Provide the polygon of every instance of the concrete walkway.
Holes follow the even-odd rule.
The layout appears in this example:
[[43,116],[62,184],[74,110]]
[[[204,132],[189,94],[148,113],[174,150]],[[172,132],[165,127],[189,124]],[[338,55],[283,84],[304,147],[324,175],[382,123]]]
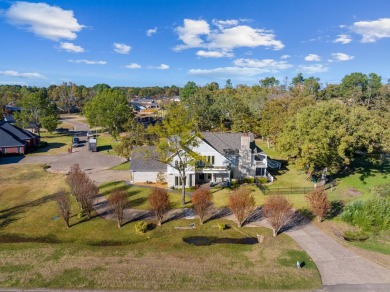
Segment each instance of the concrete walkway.
[[387,269],[364,258],[354,253],[331,238],[322,231],[312,224],[307,224],[299,228],[285,232],[290,236],[307,252],[316,264],[321,275],[325,291],[390,291],[390,271]]

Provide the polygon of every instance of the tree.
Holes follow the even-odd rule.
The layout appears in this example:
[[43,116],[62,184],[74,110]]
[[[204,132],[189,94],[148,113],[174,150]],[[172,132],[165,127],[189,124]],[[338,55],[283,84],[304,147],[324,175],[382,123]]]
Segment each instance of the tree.
[[107,128],[109,132],[113,137],[117,137],[123,129],[123,125],[133,116],[132,111],[124,94],[122,91],[111,89],[106,89],[97,94],[93,99],[86,104],[84,108],[84,112],[91,126],[99,126]]
[[195,82],[191,81],[189,81],[180,92],[180,96],[182,101],[185,101],[192,97],[196,92],[198,89],[198,88]]
[[203,225],[204,219],[208,212],[209,208],[212,205],[211,200],[212,196],[209,190],[199,188],[193,193],[192,198],[192,203],[194,207],[194,209],[200,220],[200,225]]
[[262,209],[262,213],[267,219],[273,230],[273,236],[276,236],[283,227],[291,220],[294,213],[292,209],[292,205],[284,196],[280,195],[271,195],[266,198],[266,201]]
[[267,77],[263,79],[262,79],[259,81],[262,87],[268,88],[278,86],[280,82],[274,77]]
[[20,103],[22,110],[20,113],[15,113],[16,121],[17,119],[19,125],[25,128],[31,126],[38,134],[40,137],[40,130],[42,126],[46,128],[50,132],[54,131],[58,124],[58,118],[59,118],[56,105],[50,101],[44,90],[40,90],[40,91],[27,94],[23,96]]
[[254,209],[255,205],[255,200],[252,194],[250,189],[241,188],[236,190],[231,193],[228,199],[228,207],[236,217],[238,225],[238,227],[241,227]]
[[123,217],[123,211],[124,209],[128,204],[127,192],[125,191],[115,190],[111,195],[109,199],[109,203],[112,208],[113,208],[115,216],[116,216],[117,224],[118,228],[120,228],[122,223]]
[[155,215],[157,219],[158,224],[156,225],[161,226],[164,215],[169,209],[170,207],[170,202],[168,194],[166,190],[162,189],[154,188],[149,195],[148,199],[149,203],[150,209]]
[[71,201],[69,193],[68,194],[65,190],[61,189],[55,195],[55,199],[59,208],[61,216],[64,220],[67,227],[68,229],[70,226],[69,222],[71,211]]
[[185,205],[185,191],[187,174],[187,170],[194,166],[201,158],[193,149],[200,144],[199,134],[196,130],[196,123],[192,120],[188,111],[182,103],[173,103],[167,108],[167,112],[162,124],[158,124],[153,127],[148,127],[148,132],[158,137],[156,148],[158,157],[156,159],[178,171],[182,184],[182,204]]
[[318,187],[313,190],[307,195],[306,194],[305,198],[309,205],[311,210],[318,218],[318,222],[320,222],[325,218],[328,213],[330,209],[330,203],[328,199],[327,194],[323,188],[322,187]]
[[72,194],[75,195],[77,201],[80,202],[80,200],[79,196],[81,192],[82,186],[86,179],[86,174],[81,169],[78,163],[71,166],[71,167],[67,177],[67,182],[70,187],[71,191]]

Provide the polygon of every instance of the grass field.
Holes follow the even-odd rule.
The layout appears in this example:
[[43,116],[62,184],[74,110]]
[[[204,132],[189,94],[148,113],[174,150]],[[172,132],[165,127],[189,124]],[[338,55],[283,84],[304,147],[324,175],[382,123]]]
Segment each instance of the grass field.
[[[48,173],[39,165],[19,166],[1,166],[0,188],[0,287],[27,288],[117,289],[203,290],[284,289],[318,289],[321,285],[321,280],[315,265],[293,240],[284,234],[273,239],[270,230],[259,228],[241,228],[243,232],[249,235],[263,234],[267,237],[262,244],[249,245],[237,244],[213,244],[209,246],[194,246],[184,242],[183,237],[196,236],[240,238],[244,235],[233,228],[221,231],[214,227],[219,223],[232,223],[224,220],[213,220],[199,227],[197,220],[173,220],[143,234],[136,234],[133,221],[118,229],[115,222],[96,217],[87,222],[84,218],[77,218],[78,206],[73,202],[71,228],[67,230],[62,219],[55,220],[58,213],[52,194],[59,188],[65,186],[63,175]],[[174,226],[186,226],[193,221],[198,228],[190,230],[175,230]],[[102,187],[102,192],[124,185],[114,183]],[[305,261],[305,268],[298,270],[295,266],[296,260]],[[129,188],[129,194],[133,191],[141,191],[134,188]]]
[[114,170],[129,170],[130,168],[130,161],[123,163],[119,165],[115,166],[110,169]]

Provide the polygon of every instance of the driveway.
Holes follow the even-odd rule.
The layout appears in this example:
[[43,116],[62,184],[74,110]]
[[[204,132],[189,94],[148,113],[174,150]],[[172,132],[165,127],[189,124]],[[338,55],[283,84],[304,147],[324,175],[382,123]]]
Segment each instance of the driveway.
[[[51,172],[66,173],[72,165],[78,163],[82,169],[88,173],[99,172],[113,167],[124,162],[124,159],[117,156],[102,154],[98,152],[90,152],[88,149],[86,133],[89,129],[88,125],[78,121],[68,118],[62,120],[74,127],[73,133],[79,137],[81,142],[81,146],[73,149],[72,153],[67,153],[55,155],[25,156],[5,157],[0,160],[0,164],[20,163],[21,164],[42,164],[46,163],[51,165]],[[122,180],[123,175],[117,180]],[[125,179],[129,181],[129,176]],[[100,174],[99,178],[104,175]]]

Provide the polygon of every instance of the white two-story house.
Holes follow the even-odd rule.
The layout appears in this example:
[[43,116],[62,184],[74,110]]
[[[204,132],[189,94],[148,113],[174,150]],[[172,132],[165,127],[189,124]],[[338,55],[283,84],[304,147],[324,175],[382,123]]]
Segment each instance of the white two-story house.
[[[188,187],[211,182],[219,182],[232,179],[241,179],[248,177],[262,176],[272,180],[272,177],[267,170],[269,158],[257,147],[252,133],[232,133],[210,132],[203,132],[201,140],[196,147],[192,150],[204,158],[186,170],[186,186]],[[158,161],[157,156],[152,154],[143,155],[139,148],[134,150],[131,160],[131,178],[132,182],[156,181],[158,175],[164,174],[168,185],[178,187],[182,185],[182,180],[177,169],[169,165],[164,164]],[[149,147],[149,153],[153,153],[153,147]],[[175,165],[175,156],[172,164]]]

